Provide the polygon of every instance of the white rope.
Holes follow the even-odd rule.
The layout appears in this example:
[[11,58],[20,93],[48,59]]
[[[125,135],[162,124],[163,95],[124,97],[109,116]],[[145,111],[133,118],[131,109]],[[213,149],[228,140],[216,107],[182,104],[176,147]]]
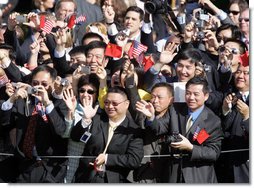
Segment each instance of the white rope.
[[[98,157],[96,156],[40,156],[40,158],[81,158],[92,159]],[[172,155],[170,154],[167,154],[163,155],[144,155],[144,158],[148,158],[163,157],[171,157]],[[232,153],[236,152],[249,151],[249,149],[239,149],[237,150],[231,150],[221,151],[221,154],[226,153]],[[188,154],[173,154],[173,158],[174,157],[188,156]],[[14,154],[6,153],[0,153],[0,156],[14,156]]]

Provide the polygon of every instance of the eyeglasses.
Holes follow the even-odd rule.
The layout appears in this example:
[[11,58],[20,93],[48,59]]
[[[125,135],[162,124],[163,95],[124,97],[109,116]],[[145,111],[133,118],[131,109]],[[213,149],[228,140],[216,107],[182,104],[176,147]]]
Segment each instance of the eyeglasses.
[[96,93],[97,92],[91,89],[87,89],[89,90],[84,89],[80,88],[82,89],[79,89],[79,93],[83,93],[87,92],[88,94],[92,95]]
[[[230,48],[230,52],[233,54],[238,54],[239,52],[239,50],[235,48]],[[226,48],[225,46],[221,46],[221,48],[220,46],[218,50],[220,51],[218,52],[223,52],[227,49]]]
[[234,10],[228,12],[230,13],[228,14],[232,13],[233,15],[237,15],[241,12],[237,11],[232,11]]
[[48,83],[46,82],[41,82],[36,80],[32,80],[32,86],[36,86],[41,85],[45,87],[49,86],[48,85]]
[[249,22],[249,18],[239,18],[239,22],[242,22],[244,19],[245,22]]
[[121,102],[117,102],[106,100],[104,102],[105,107],[106,106],[110,106],[108,105],[113,104],[111,105],[115,107],[124,102],[128,100],[125,100]]

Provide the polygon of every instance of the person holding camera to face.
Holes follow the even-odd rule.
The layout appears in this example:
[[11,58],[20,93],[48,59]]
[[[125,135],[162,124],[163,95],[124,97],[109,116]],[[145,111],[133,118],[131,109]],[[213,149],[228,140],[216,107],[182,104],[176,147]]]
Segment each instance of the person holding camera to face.
[[18,163],[19,175],[16,182],[30,183],[57,182],[63,182],[66,168],[66,159],[58,158],[42,157],[45,156],[66,156],[67,152],[67,140],[62,138],[61,136],[64,132],[66,128],[64,117],[67,113],[67,108],[63,100],[52,97],[51,93],[52,93],[54,81],[56,77],[56,70],[46,65],[41,65],[33,70],[31,76],[31,86],[24,84],[13,84],[17,88],[12,87],[8,91],[11,95],[10,99],[2,104],[1,108],[6,116],[6,121],[16,127],[16,139],[17,137],[15,152],[15,157]]
[[151,129],[158,135],[166,134],[170,136],[167,138],[168,144],[168,154],[170,158],[165,159],[164,166],[168,168],[163,169],[162,176],[162,182],[179,183],[216,183],[217,180],[214,168],[214,164],[220,154],[223,135],[220,118],[213,113],[204,103],[208,99],[209,93],[208,83],[203,77],[194,77],[189,80],[186,85],[186,90],[185,97],[186,103],[173,103],[168,112],[169,118],[163,120],[155,118],[153,104],[144,105],[142,111],[148,114],[150,113],[146,126],[147,129]]
[[244,65],[240,64],[234,74],[234,88],[225,96],[222,108],[223,112],[222,120],[223,126],[223,130],[225,134],[225,138],[222,143],[222,150],[239,150],[238,152],[222,154],[219,159],[218,168],[218,178],[220,182],[227,183],[249,183],[249,118],[250,114],[249,103],[249,94],[250,88],[249,81],[249,65]]

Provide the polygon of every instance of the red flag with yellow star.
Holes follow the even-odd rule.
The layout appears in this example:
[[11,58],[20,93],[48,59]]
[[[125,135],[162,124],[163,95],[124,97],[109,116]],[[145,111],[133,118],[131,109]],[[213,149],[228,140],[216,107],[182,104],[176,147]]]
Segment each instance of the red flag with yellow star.
[[122,54],[122,47],[119,46],[115,44],[109,43],[108,44],[105,51],[105,56],[113,57],[117,58],[121,58]]

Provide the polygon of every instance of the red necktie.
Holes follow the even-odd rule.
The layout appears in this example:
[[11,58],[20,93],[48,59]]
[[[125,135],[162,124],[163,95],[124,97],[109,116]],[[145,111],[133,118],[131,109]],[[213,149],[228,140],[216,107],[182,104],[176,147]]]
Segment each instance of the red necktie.
[[26,133],[25,134],[24,140],[23,143],[23,152],[25,155],[27,157],[31,159],[32,159],[33,155],[32,154],[33,148],[35,144],[35,131],[37,123],[38,115],[36,111],[34,109],[34,111],[31,117],[30,117]]

